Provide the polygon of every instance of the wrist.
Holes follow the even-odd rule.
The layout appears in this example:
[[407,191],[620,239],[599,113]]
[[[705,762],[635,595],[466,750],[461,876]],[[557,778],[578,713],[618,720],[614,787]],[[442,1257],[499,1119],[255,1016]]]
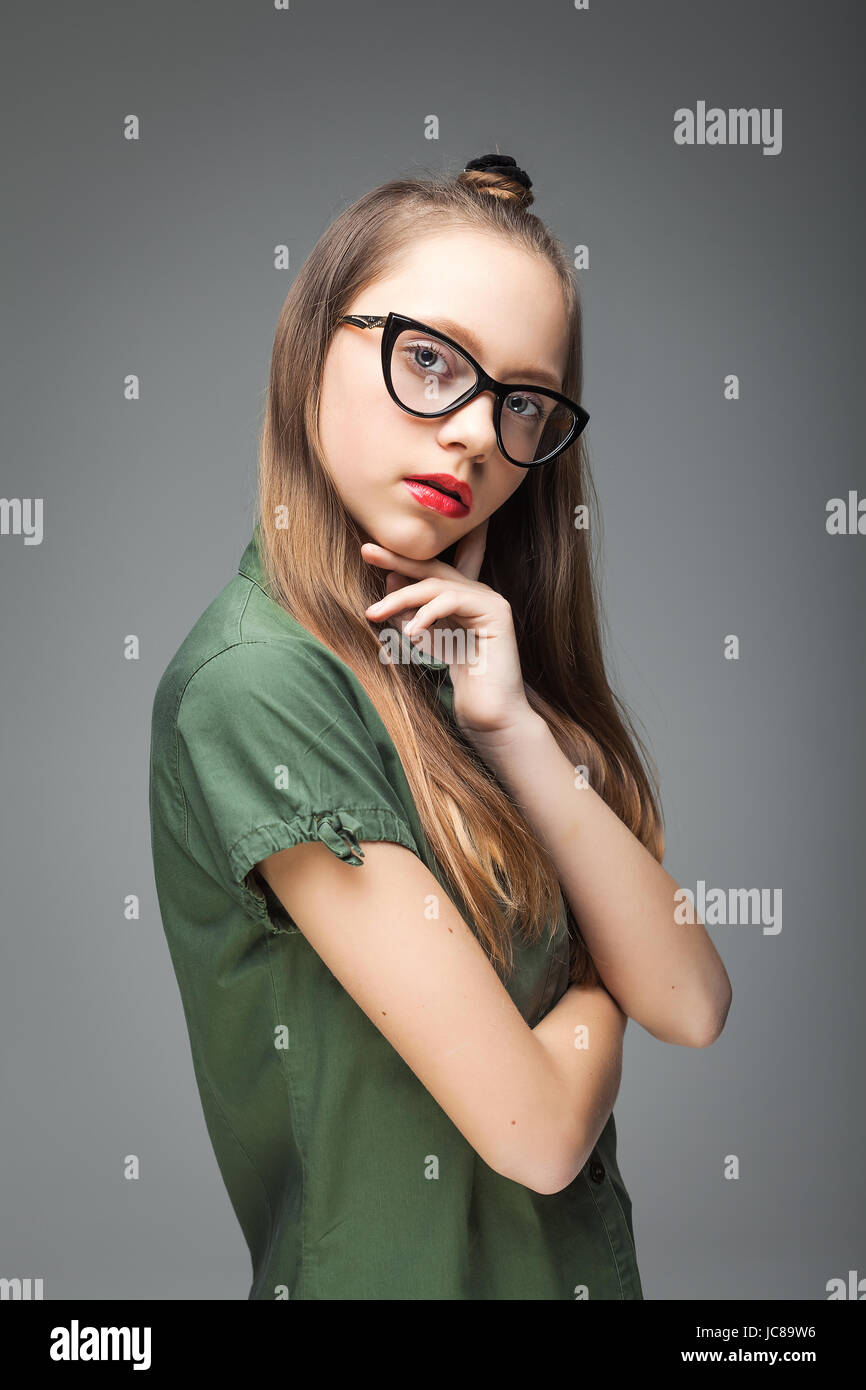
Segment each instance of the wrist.
[[482,731],[464,730],[464,735],[478,754],[493,771],[500,772],[507,768],[516,758],[525,759],[533,748],[537,748],[552,736],[545,720],[527,703],[525,709],[520,711],[505,725],[499,729]]

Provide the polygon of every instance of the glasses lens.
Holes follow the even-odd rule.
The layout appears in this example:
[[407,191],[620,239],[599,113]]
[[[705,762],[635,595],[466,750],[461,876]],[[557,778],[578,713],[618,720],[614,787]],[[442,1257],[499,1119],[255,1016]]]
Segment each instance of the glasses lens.
[[528,390],[512,392],[502,404],[500,428],[505,452],[513,460],[522,464],[539,462],[558,449],[568,437],[575,425],[575,415],[571,409],[542,392]]
[[[409,409],[424,414],[435,414],[446,409],[469,392],[477,383],[477,375],[471,363],[456,349],[418,330],[407,329],[398,334],[392,348],[390,370],[392,386],[400,402]],[[539,389],[511,392],[502,404],[500,428],[505,454],[514,462],[525,465],[543,460],[560,446],[574,428],[575,418],[573,411]]]
[[433,414],[446,408],[471,389],[478,379],[473,368],[463,355],[451,347],[417,330],[408,329],[401,332],[394,341],[391,357],[391,379],[394,390],[400,402],[411,410]]

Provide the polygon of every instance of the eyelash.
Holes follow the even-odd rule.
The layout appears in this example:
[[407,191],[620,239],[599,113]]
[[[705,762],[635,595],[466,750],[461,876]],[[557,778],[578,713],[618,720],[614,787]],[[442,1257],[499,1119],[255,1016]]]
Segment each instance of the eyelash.
[[[405,345],[402,352],[411,357],[418,349],[425,349],[434,353],[445,361],[444,346],[434,341],[427,341],[417,340]],[[522,397],[530,401],[539,413],[539,418],[543,420],[546,413],[550,413],[552,406],[548,404],[544,398],[538,398],[526,392],[521,392]],[[430,367],[425,368],[413,360],[412,365],[417,369],[431,371]],[[521,418],[516,412],[512,412],[517,418]]]
[[[404,350],[404,354],[413,354],[420,349],[428,350],[435,353],[445,361],[443,350],[443,346],[434,342],[424,341],[420,340],[407,344]],[[423,370],[417,362],[413,362],[413,364]]]

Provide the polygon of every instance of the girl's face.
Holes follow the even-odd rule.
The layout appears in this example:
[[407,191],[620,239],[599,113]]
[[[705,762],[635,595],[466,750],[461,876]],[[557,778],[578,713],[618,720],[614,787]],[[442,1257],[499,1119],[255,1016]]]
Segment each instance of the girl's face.
[[[427,419],[406,414],[390,397],[384,381],[381,362],[382,329],[338,325],[323,366],[318,420],[320,441],[328,469],[346,507],[366,539],[419,561],[433,558],[491,516],[525,480],[529,471],[507,461],[498,449],[493,423],[494,396],[485,392],[448,415]],[[561,390],[568,349],[568,327],[560,286],[547,262],[491,234],[453,229],[422,238],[388,275],[368,285],[346,309],[347,313],[385,315],[393,311],[441,329],[473,355],[490,375],[503,382],[535,383]],[[405,479],[435,473],[448,475],[472,489],[469,514],[451,517],[422,502]]]

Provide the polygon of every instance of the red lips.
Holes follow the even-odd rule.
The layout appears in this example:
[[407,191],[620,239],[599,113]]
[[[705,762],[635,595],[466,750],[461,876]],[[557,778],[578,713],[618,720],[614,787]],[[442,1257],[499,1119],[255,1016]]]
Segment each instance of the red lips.
[[447,492],[455,494],[466,510],[471,509],[472,501],[472,490],[468,484],[447,473],[428,473],[430,474],[412,475],[406,478],[407,482],[416,481],[438,489],[443,489]]

